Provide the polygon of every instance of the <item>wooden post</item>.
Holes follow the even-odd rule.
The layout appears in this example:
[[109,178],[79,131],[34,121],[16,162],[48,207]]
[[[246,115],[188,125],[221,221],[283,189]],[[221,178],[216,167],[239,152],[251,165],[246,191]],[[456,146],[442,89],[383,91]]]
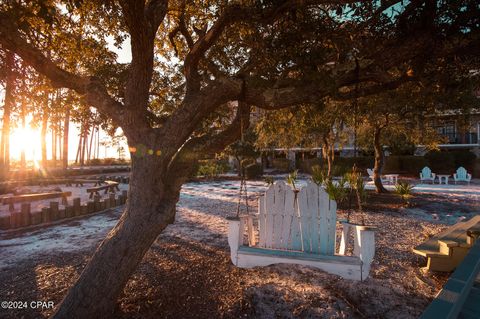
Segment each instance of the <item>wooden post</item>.
[[109,199],[110,205],[109,203],[109,208],[112,208],[116,206],[115,195],[116,194],[109,194]]
[[41,211],[42,217],[42,223],[47,223],[51,221],[52,220],[51,215],[50,208],[48,207],[43,207]]
[[21,227],[21,220],[22,222],[21,216],[21,212],[11,212],[10,215],[10,223],[12,228],[16,228]]
[[3,230],[7,230],[7,229],[11,228],[10,217],[11,216],[0,216],[0,229]]
[[58,214],[58,219],[65,219],[66,215],[66,208],[62,208],[64,209],[59,209]]
[[30,213],[30,216],[31,224],[34,225],[40,224],[42,221],[42,213],[41,211],[37,211],[39,212]]
[[73,206],[74,216],[80,216],[82,214],[81,207],[80,198],[74,198],[73,201]]
[[127,190],[123,190],[122,193],[123,200],[123,204],[125,204],[127,199],[128,192]]
[[105,207],[106,205],[106,201],[107,200],[103,199],[99,201],[99,211],[102,211],[106,209]]
[[75,216],[74,207],[75,206],[66,206],[65,209],[65,216],[66,218],[70,218],[74,216]]
[[59,218],[59,203],[57,202],[50,202],[50,206],[51,220],[54,221],[58,220]]
[[22,203],[21,206],[21,215],[22,221],[21,223],[23,227],[31,225],[30,224],[30,212],[31,208],[30,203]]
[[94,198],[94,211],[96,212],[101,211],[100,200],[101,200],[101,196],[99,195],[95,195]]
[[62,205],[67,206],[68,205],[68,201],[67,196],[62,196],[62,203],[61,201]]
[[87,204],[87,213],[89,214],[94,212],[95,210],[95,206],[94,201],[88,201]]
[[81,207],[81,215],[86,215],[88,213],[87,204],[82,204]]
[[119,206],[122,205],[122,198],[121,200],[122,195],[118,195],[118,196],[115,201],[115,206]]

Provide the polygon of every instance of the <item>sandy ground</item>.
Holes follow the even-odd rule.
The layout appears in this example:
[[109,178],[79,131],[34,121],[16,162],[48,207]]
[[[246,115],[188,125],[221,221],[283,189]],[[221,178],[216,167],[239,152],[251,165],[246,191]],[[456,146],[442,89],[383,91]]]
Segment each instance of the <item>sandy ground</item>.
[[[226,216],[236,213],[239,181],[187,183],[182,192],[175,224],[171,225],[160,235],[127,285],[116,310],[115,317],[126,318],[336,318],[417,318],[446,280],[449,274],[425,273],[421,268],[425,261],[411,252],[413,247],[460,218],[464,219],[480,213],[480,186],[471,186],[469,191],[441,192],[416,193],[412,208],[402,208],[402,202],[394,195],[371,195],[366,206],[365,219],[379,228],[376,237],[376,253],[370,278],[363,282],[345,280],[312,268],[294,265],[280,265],[250,269],[240,269],[233,266],[229,259]],[[0,234],[0,299],[10,301],[52,301],[57,305],[78,276],[97,246],[116,222],[122,211],[118,208],[84,219],[71,221],[52,227],[27,232]],[[47,316],[53,312],[49,309],[0,310],[0,318],[35,318]],[[256,196],[265,189],[265,183],[259,182],[248,182],[251,210],[256,210]],[[352,214],[354,220],[361,218],[359,213]],[[339,210],[339,219],[346,214]]]

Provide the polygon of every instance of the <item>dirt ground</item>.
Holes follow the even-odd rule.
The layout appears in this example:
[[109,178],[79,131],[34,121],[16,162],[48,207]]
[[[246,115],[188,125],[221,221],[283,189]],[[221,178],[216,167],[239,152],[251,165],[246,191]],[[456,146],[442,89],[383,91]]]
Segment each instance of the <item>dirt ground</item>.
[[[404,208],[401,200],[393,194],[382,195],[370,194],[364,217],[367,223],[379,227],[376,236],[376,253],[369,279],[363,282],[345,280],[313,268],[295,265],[279,265],[249,269],[236,268],[231,264],[226,236],[227,224],[224,218],[236,211],[236,193],[239,186],[232,183],[187,184],[182,193],[176,222],[160,235],[127,285],[118,303],[114,318],[352,318],[417,318],[448,278],[448,274],[424,272],[421,268],[425,261],[411,252],[412,248],[445,227],[442,218],[429,220],[429,216],[437,214],[441,217],[454,211],[467,217],[480,211],[478,200],[467,197],[457,200],[437,194],[416,194],[411,208]],[[52,301],[57,305],[78,276],[102,239],[113,224],[106,223],[105,230],[75,234],[79,243],[87,238],[92,241],[74,248],[58,250],[51,244],[48,249],[32,250],[30,257],[16,260],[0,269],[0,299],[10,301]],[[0,310],[0,318],[42,318],[52,314],[52,309]],[[1,238],[0,249],[16,249],[16,238],[32,235],[18,233]],[[120,215],[121,210],[117,209],[103,214],[113,221]],[[61,227],[75,229],[79,222],[72,221]],[[351,216],[354,221],[362,217],[355,211]],[[339,218],[345,217],[345,210],[339,210]],[[261,189],[259,185],[251,194]],[[252,209],[257,204],[251,200]],[[49,237],[56,237],[54,231]],[[1,258],[9,257],[0,253]],[[63,240],[59,234],[58,242]]]

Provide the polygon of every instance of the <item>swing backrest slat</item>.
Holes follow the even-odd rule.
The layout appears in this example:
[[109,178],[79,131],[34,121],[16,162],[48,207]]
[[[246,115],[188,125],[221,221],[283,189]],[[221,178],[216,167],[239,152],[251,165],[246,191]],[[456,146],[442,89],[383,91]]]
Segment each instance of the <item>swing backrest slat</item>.
[[336,206],[336,202],[329,199],[328,195],[323,188],[313,183],[309,183],[298,192],[294,190],[283,182],[279,181],[270,186],[263,197],[259,198],[259,247],[275,249],[302,251],[315,254],[333,255],[335,251]]

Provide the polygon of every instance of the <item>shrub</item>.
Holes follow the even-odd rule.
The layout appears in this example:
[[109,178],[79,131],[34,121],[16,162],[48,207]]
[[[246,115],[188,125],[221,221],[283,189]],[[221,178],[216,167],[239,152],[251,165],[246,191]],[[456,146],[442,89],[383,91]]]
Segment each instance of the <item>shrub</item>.
[[283,171],[289,171],[290,167],[290,162],[288,159],[282,158],[274,158],[272,161],[272,166],[277,169]]
[[347,185],[347,184],[346,180],[342,178],[341,180],[340,180],[336,183],[329,179],[325,180],[324,183],[324,187],[326,192],[331,200],[335,200],[337,203],[341,203],[346,199],[350,192],[350,188]]
[[395,186],[395,190],[398,195],[402,198],[407,206],[411,205],[409,201],[412,196],[412,190],[414,186],[406,182],[398,182]]
[[374,167],[374,158],[370,156],[363,157],[339,157],[335,158],[332,169],[332,176],[342,176],[351,171],[353,166],[356,166],[357,170],[363,174],[366,174],[366,169]]
[[228,160],[223,159],[221,160],[216,160],[216,164],[218,167],[221,174],[228,172],[231,168],[228,162]]
[[320,165],[316,165],[311,168],[311,178],[314,183],[318,185],[322,185],[326,180],[326,171],[324,171]]
[[455,169],[455,158],[453,153],[449,152],[431,151],[424,156],[428,161],[428,165],[432,171],[437,174],[451,174]]
[[255,164],[250,164],[246,166],[245,167],[245,174],[247,179],[255,179],[261,177],[263,174],[263,169],[262,165],[258,163],[253,163]]
[[424,168],[422,167],[428,166],[429,164],[427,159],[421,156],[403,156],[400,158],[401,166],[401,172],[412,175],[418,177],[419,172]]
[[455,172],[458,167],[462,166],[468,170],[469,171],[473,171],[476,158],[476,155],[468,150],[454,150],[456,151],[451,151],[454,157],[455,161]]
[[265,176],[264,180],[267,185],[268,186],[272,185],[274,183],[274,179],[273,176]]
[[286,182],[294,188],[292,189],[296,189],[296,184],[298,177],[298,170],[295,170],[290,173],[289,174],[286,178]]
[[208,160],[201,160],[200,162],[199,160],[199,165],[197,171],[197,176],[204,176],[208,178],[212,178],[217,176],[220,174],[225,173],[228,169],[228,163],[226,167],[225,165],[222,161]]
[[111,165],[115,164],[116,161],[115,158],[104,158],[103,161],[103,165]]
[[317,158],[310,158],[312,159],[307,159],[298,161],[298,168],[302,171],[309,174],[312,174],[313,171],[311,170],[316,166],[321,166],[323,165],[323,161],[321,159]]
[[401,169],[401,164],[402,156],[392,155],[393,156],[389,156],[385,157],[385,162],[383,172],[387,174],[390,173],[398,173]]
[[93,166],[98,165],[102,165],[103,163],[104,162],[100,159],[96,158],[92,159],[88,162],[88,165],[92,165]]
[[433,172],[442,174],[451,174],[456,171],[457,168],[461,166],[465,167],[468,171],[473,171],[474,166],[476,158],[475,154],[474,154],[468,150],[454,150],[452,151],[433,151],[426,154],[425,157],[428,161],[428,165],[432,170]]
[[479,177],[480,175],[480,159],[477,159],[475,162],[473,171],[473,175],[476,177]]

